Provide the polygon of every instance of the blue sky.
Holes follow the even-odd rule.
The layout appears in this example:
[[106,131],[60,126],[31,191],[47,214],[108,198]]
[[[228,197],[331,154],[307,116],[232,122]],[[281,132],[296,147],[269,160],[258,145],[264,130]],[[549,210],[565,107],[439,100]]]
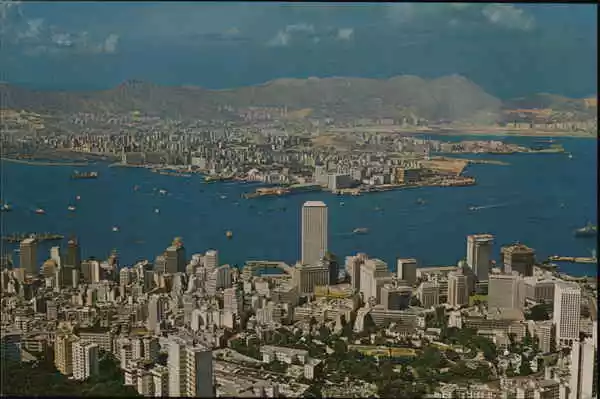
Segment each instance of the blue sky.
[[384,77],[405,74],[433,77],[452,74],[464,75],[498,97],[512,97],[537,92],[549,92],[572,96],[586,96],[597,92],[597,11],[595,5],[568,4],[418,3],[228,3],[73,3],[28,3],[7,1],[0,3],[0,37],[2,41],[2,80],[43,89],[99,89],[112,87],[127,79],[142,79],[161,84],[196,85],[212,88],[224,88],[259,83],[280,77],[339,76]]

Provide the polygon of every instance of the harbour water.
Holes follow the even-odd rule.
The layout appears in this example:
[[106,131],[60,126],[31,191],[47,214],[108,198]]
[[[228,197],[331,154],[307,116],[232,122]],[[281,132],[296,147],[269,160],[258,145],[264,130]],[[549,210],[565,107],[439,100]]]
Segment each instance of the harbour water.
[[[495,256],[498,260],[500,245],[520,241],[536,249],[539,260],[551,255],[589,256],[596,245],[596,238],[575,238],[573,231],[591,221],[597,224],[597,158],[595,141],[586,139],[557,139],[574,158],[569,159],[566,154],[529,155],[519,154],[504,156],[482,155],[481,158],[507,161],[510,165],[470,165],[466,173],[477,178],[478,185],[470,187],[413,189],[352,197],[340,197],[325,193],[308,193],[278,198],[242,199],[240,194],[254,190],[254,185],[231,182],[205,184],[199,176],[185,177],[166,176],[135,168],[110,168],[102,163],[77,170],[98,170],[100,177],[95,180],[70,180],[75,167],[35,166],[1,162],[2,200],[11,204],[14,210],[0,214],[2,235],[28,231],[52,232],[80,237],[83,257],[106,258],[114,247],[118,250],[122,264],[130,264],[140,259],[152,259],[168,246],[174,236],[182,236],[188,255],[214,248],[219,250],[221,262],[241,265],[247,260],[279,260],[294,264],[299,255],[300,207],[305,200],[323,200],[329,207],[330,249],[340,257],[362,252],[387,261],[394,270],[396,257],[415,257],[424,266],[456,264],[466,254],[466,234],[489,233],[496,235]],[[597,264],[561,264],[561,270],[576,276],[597,275]],[[42,243],[39,248],[40,261],[47,258],[49,248],[57,243]],[[530,145],[535,139],[521,138],[508,140]],[[368,234],[351,234],[356,227],[368,228]],[[3,252],[11,252],[17,246],[3,243]],[[35,208],[44,208],[46,215],[35,215]],[[226,237],[226,231],[234,232],[231,240]],[[77,206],[75,211],[67,210],[70,205]]]

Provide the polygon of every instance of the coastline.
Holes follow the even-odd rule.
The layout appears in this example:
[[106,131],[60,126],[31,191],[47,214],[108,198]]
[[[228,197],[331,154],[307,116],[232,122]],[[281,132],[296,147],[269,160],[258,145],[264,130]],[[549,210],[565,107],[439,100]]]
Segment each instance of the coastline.
[[81,167],[88,166],[91,164],[88,162],[63,162],[41,161],[32,161],[16,159],[12,158],[0,157],[0,161],[4,161],[14,163],[27,165],[34,166],[70,166]]

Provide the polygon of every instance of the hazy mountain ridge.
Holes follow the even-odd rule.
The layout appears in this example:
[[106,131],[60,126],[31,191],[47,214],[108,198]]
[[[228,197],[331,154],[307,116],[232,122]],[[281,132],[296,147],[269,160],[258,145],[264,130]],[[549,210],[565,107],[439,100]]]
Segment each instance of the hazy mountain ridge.
[[177,87],[163,86],[136,80],[129,80],[112,89],[92,92],[35,91],[8,84],[0,84],[1,98],[0,108],[52,113],[105,112],[121,113],[136,110],[146,114],[187,118],[215,118],[236,115],[238,110],[251,107],[287,107],[288,111],[312,109],[312,117],[331,117],[340,119],[363,118],[401,118],[405,116],[422,118],[431,121],[477,121],[481,123],[492,123],[500,118],[503,109],[528,108],[551,105],[570,110],[574,107],[579,110],[583,101],[557,96],[542,94],[503,103],[466,78],[455,75],[428,80],[415,76],[406,75],[385,79],[353,78],[340,77],[297,79],[277,79],[259,85],[220,90],[210,90],[199,87]]

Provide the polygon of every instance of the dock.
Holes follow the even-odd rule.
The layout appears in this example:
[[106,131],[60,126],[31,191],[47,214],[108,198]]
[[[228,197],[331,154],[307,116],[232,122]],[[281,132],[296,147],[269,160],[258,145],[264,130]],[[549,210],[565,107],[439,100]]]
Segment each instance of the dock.
[[582,263],[583,264],[593,264],[598,262],[597,257],[580,257],[560,256],[556,255],[554,256],[549,256],[548,260],[556,262]]

